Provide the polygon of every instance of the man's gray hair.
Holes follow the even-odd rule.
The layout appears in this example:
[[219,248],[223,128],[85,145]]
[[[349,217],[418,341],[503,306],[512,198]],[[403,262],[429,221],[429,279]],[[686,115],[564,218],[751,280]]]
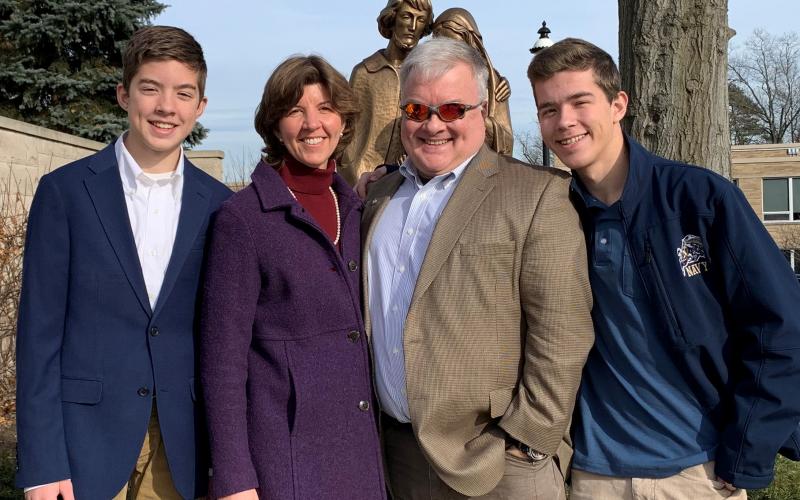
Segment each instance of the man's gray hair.
[[440,78],[460,63],[465,63],[470,67],[477,84],[478,94],[482,102],[488,100],[488,69],[482,57],[478,51],[463,41],[441,37],[431,39],[420,44],[411,51],[402,64],[399,74],[401,86],[401,101],[405,98],[405,84],[413,75],[426,83]]

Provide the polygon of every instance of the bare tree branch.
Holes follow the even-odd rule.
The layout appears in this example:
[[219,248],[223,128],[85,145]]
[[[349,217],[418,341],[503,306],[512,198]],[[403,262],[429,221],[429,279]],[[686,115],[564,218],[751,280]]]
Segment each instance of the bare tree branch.
[[745,44],[733,53],[730,58],[728,78],[730,83],[736,86],[754,105],[752,116],[758,120],[761,133],[752,142],[780,143],[799,139],[800,122],[800,37],[793,31],[775,37],[763,30],[755,30]]

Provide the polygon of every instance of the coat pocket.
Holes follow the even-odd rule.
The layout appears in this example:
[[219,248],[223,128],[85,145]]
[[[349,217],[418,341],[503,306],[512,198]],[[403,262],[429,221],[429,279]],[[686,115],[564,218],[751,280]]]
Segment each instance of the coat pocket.
[[491,391],[489,395],[490,403],[490,414],[491,418],[497,418],[504,415],[510,405],[513,398],[516,386],[509,387],[498,389]]
[[98,404],[102,398],[102,382],[97,380],[74,379],[62,378],[62,401],[66,402],[90,405]]
[[649,273],[655,295],[655,299],[657,310],[660,314],[673,340],[674,345],[681,348],[691,347],[691,345],[687,340],[680,325],[668,291],[662,278],[661,271],[655,257],[649,235],[645,240],[645,268]]

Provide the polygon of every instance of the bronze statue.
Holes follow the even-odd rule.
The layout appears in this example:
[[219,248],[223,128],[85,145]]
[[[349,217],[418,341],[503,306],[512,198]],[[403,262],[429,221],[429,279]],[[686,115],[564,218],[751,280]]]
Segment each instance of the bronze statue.
[[501,76],[493,66],[484,46],[481,34],[473,17],[468,11],[462,8],[450,8],[441,13],[436,19],[433,26],[433,37],[441,36],[461,40],[475,48],[483,57],[489,69],[488,96],[488,115],[486,119],[486,142],[489,147],[502,154],[512,155],[514,142],[508,100],[510,96],[510,87],[507,79]]
[[362,173],[371,170],[381,164],[399,164],[405,155],[400,139],[400,88],[398,71],[407,54],[416,46],[421,37],[431,34],[433,18],[431,0],[389,0],[377,19],[380,34],[389,40],[387,48],[379,50],[354,67],[350,77],[350,83],[359,100],[361,111],[356,127],[354,139],[343,153],[339,173],[353,185]]

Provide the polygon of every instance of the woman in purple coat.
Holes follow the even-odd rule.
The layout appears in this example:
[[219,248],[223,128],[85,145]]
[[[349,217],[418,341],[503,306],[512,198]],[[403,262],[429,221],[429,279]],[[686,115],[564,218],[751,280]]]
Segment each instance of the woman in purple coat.
[[359,279],[361,202],[337,173],[335,160],[351,139],[358,105],[344,77],[319,56],[293,57],[279,65],[267,82],[255,119],[256,129],[265,142],[265,157],[252,173],[252,183],[220,207],[211,235],[204,290],[200,370],[208,422],[212,465],[211,496],[234,499],[373,500],[386,498],[371,384],[370,365],[361,312]]

